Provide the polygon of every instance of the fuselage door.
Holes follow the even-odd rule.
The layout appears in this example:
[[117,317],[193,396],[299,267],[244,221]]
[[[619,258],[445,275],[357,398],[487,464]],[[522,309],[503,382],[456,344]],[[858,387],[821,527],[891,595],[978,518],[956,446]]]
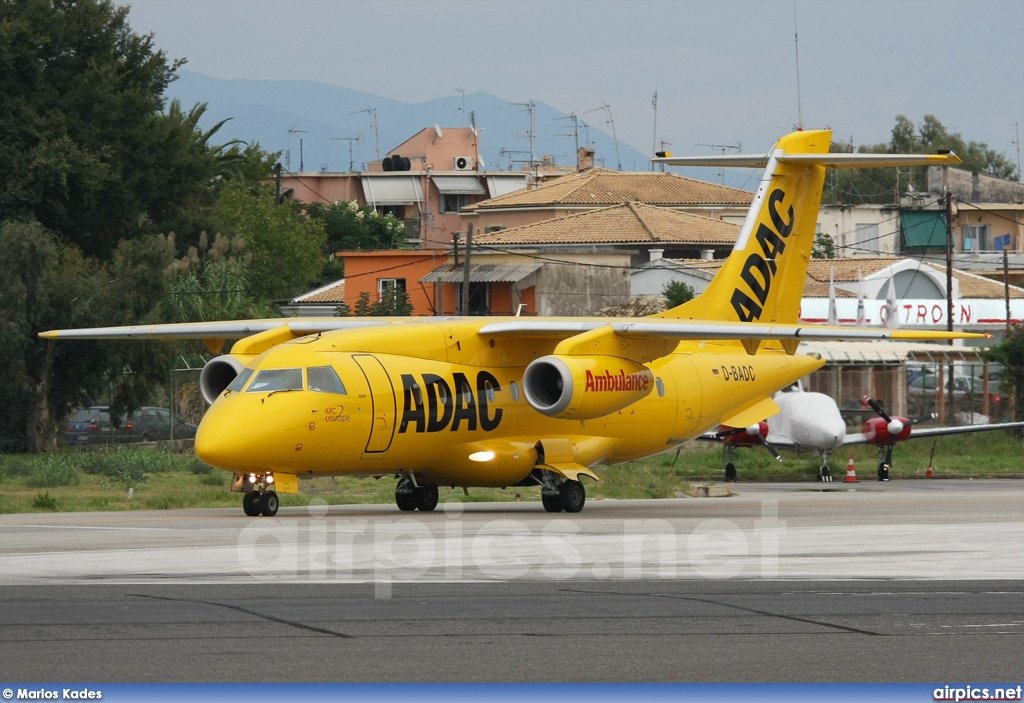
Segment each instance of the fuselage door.
[[396,399],[393,385],[382,363],[374,356],[367,354],[359,354],[352,357],[360,368],[369,386],[373,420],[365,452],[378,455],[387,451],[394,437],[396,414]]

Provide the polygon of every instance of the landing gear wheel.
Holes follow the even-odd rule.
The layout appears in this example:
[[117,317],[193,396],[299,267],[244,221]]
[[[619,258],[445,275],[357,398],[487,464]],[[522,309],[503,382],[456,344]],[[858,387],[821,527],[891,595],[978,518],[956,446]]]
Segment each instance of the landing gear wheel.
[[249,491],[244,494],[242,505],[243,505],[243,510],[246,516],[254,517],[260,515],[259,499],[261,495],[256,491]]
[[421,511],[428,512],[432,511],[436,508],[439,498],[439,492],[437,486],[422,486],[414,488],[414,499],[415,507]]
[[737,472],[736,468],[734,464],[730,462],[725,465],[725,480],[728,482],[735,482],[737,477]]
[[831,475],[830,468],[826,465],[820,466],[818,480],[820,482],[832,482],[833,480]]
[[261,494],[258,505],[261,515],[268,517],[272,517],[277,514],[279,506],[279,501],[277,493],[271,489]]
[[563,482],[560,488],[560,498],[563,510],[568,513],[578,513],[583,509],[585,502],[585,488],[581,482],[573,480],[568,480]]
[[408,512],[416,510],[416,503],[414,489],[411,482],[404,478],[396,487],[395,499],[397,507],[402,511]]
[[563,507],[560,495],[546,495],[542,494],[542,503],[546,511],[550,513],[557,513],[562,511]]
[[890,467],[885,463],[883,462],[878,465],[878,481],[889,481],[889,473]]

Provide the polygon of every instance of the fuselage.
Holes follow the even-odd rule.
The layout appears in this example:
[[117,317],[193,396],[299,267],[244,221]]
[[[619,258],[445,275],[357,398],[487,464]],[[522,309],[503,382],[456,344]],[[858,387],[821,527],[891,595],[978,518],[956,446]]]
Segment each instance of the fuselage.
[[846,425],[834,400],[827,395],[811,392],[789,392],[776,395],[775,400],[781,411],[768,419],[769,441],[775,440],[791,443],[801,449],[812,450],[830,450],[842,445],[846,435]]
[[[528,404],[523,391],[523,371],[531,361],[552,352],[559,339],[482,336],[477,332],[484,322],[464,319],[451,321],[417,320],[303,337],[273,347],[256,356],[240,358],[247,368],[211,405],[196,435],[196,454],[207,464],[235,472],[282,472],[302,477],[410,473],[419,481],[452,486],[508,486],[525,479],[542,458],[539,443],[562,447],[574,463],[590,466],[626,461],[664,451],[705,431],[746,401],[765,397],[822,365],[818,359],[767,348],[749,356],[739,343],[681,343],[674,352],[646,364],[654,376],[647,396],[607,415],[587,420],[549,418]],[[593,393],[616,392],[615,384],[594,384]]]

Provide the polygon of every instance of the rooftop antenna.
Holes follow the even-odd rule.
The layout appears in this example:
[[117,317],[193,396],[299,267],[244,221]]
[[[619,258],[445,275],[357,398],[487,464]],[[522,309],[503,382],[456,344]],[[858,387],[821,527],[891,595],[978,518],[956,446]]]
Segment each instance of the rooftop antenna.
[[572,134],[559,134],[555,136],[572,136],[574,139],[576,155],[577,155],[577,169],[579,169],[579,131],[580,121],[575,113],[571,113],[567,116],[554,119],[561,120],[572,120]]
[[[657,90],[653,94],[652,105],[654,116],[654,123],[652,137],[652,152],[656,151],[657,133]],[[654,171],[654,162],[650,161],[650,169]],[[664,164],[662,164],[662,171],[664,171]]]
[[536,165],[536,120],[535,122],[536,109],[535,102],[531,99],[524,103],[510,103],[511,105],[524,107],[526,109],[518,112],[527,112],[529,116],[529,127],[525,136],[528,138],[530,144],[531,168]]
[[1021,170],[1021,149],[1019,133],[1019,124],[1015,121],[1013,124],[1015,131],[1015,140],[1014,144],[1016,145],[1018,173],[1018,182],[1024,182],[1024,175]]
[[461,98],[461,103],[460,112],[462,125],[464,126],[466,122],[465,121],[466,116],[465,105],[465,90],[462,88],[455,88],[454,91],[460,94]]
[[353,142],[362,143],[361,137],[335,137],[330,140],[348,142],[348,149],[350,158],[348,171],[350,172],[354,171],[353,149],[352,146]]
[[373,106],[369,106],[365,109],[351,112],[348,114],[357,114],[368,113],[371,117],[371,124],[373,128],[375,136],[375,147],[376,159],[380,161],[379,138],[378,125],[377,121],[376,110]]
[[[663,138],[660,142],[662,152],[665,152],[667,146],[671,146],[673,144]],[[665,173],[665,165],[663,162],[660,166],[661,172]]]
[[798,115],[798,129],[803,130],[800,82],[799,65],[799,57],[796,8],[796,0],[793,0],[794,24],[794,35],[795,49],[796,71],[797,93]]
[[605,113],[605,122],[610,125],[616,150],[617,160],[617,170],[622,170],[621,157],[619,151],[619,144],[617,138],[613,119],[610,106],[604,102],[601,106],[584,112],[585,114],[599,110],[603,110]]
[[[738,141],[737,145],[704,144],[695,144],[698,146],[713,148],[720,151],[724,155],[727,150],[736,150],[739,154],[742,150],[742,145]],[[725,183],[725,168],[723,165],[719,170],[720,181],[723,186]]]
[[308,130],[298,130],[292,128],[288,130],[288,137],[286,157],[286,169],[291,172],[291,164],[290,160],[291,156],[291,139],[293,134],[304,133],[308,133]]

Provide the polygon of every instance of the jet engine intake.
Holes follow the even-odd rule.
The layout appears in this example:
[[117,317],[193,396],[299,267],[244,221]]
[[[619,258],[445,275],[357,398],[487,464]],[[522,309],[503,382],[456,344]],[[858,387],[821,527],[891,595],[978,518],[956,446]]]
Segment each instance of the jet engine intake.
[[523,387],[526,399],[533,408],[546,415],[557,418],[583,420],[605,416],[640,400],[649,394],[655,385],[653,372],[645,366],[622,358],[607,356],[577,356],[549,355],[535,360],[528,365],[524,374]]
[[236,357],[229,355],[221,355],[207,362],[200,373],[199,384],[202,396],[208,404],[212,404],[244,368],[244,364]]

